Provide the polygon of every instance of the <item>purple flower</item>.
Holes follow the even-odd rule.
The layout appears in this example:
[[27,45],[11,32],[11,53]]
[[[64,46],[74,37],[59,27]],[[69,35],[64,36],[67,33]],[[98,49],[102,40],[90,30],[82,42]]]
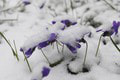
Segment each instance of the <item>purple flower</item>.
[[68,28],[69,26],[77,24],[77,22],[73,22],[67,19],[65,20],[61,20],[61,23],[65,24]]
[[57,21],[52,21],[52,24],[55,24],[56,22]]
[[77,53],[77,48],[76,48],[69,44],[65,44],[69,50],[73,53]]
[[24,51],[21,47],[20,51],[24,52],[24,54],[25,54],[26,57],[29,58],[35,50],[36,47],[32,47],[34,48],[30,48],[26,51],[25,52]]
[[54,33],[51,33],[49,38],[48,41],[55,41],[57,37],[58,36]]
[[113,27],[111,27],[115,30],[114,31],[116,35],[118,33],[118,29],[120,26],[120,22],[118,21],[119,22],[113,21]]
[[41,49],[49,45],[50,44],[49,41],[42,41],[44,42],[40,42],[38,45],[38,49]]
[[48,75],[50,72],[50,68],[46,67],[43,67],[42,73],[42,77],[44,77],[48,76]]
[[51,43],[55,42],[57,37],[58,36],[54,33],[51,33],[48,39],[48,40],[41,42],[38,44],[38,48],[40,49],[46,47]]
[[24,5],[28,5],[32,3],[28,0],[23,0]]
[[82,46],[78,43],[74,44],[76,45],[76,48],[80,48]]
[[115,36],[118,32],[118,30],[120,26],[120,22],[118,21],[119,22],[113,21],[113,24],[111,28],[112,29],[106,30],[101,29],[96,31],[97,32],[102,31],[103,32],[102,36],[103,34],[103,37],[108,36],[110,36],[115,33]]

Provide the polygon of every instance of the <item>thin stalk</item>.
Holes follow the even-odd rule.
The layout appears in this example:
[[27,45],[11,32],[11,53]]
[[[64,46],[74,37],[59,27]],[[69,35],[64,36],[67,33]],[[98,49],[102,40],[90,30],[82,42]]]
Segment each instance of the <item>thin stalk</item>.
[[30,72],[32,72],[32,69],[31,68],[28,60],[23,51],[24,58],[28,66]]
[[85,57],[84,58],[83,65],[85,66],[86,59],[87,57],[88,45],[87,41],[85,39],[86,46]]
[[118,11],[115,7],[105,0],[102,0],[109,5],[113,10]]
[[116,44],[115,43],[111,36],[110,35],[110,40],[111,40],[113,44],[120,53],[120,50]]
[[19,59],[17,49],[16,44],[14,39],[13,41],[15,49],[16,57],[19,62]]
[[100,44],[103,34],[102,34],[99,39],[99,40],[96,52],[95,56],[97,57],[99,48],[100,46]]
[[14,50],[11,45],[7,39],[2,33],[1,31],[0,34],[5,40],[10,47],[12,51],[14,56],[15,56],[18,61],[20,60],[18,59]]
[[54,50],[54,44],[53,42],[52,47]]
[[62,54],[64,51],[64,45],[63,43],[62,50]]
[[59,46],[58,48],[58,43],[56,42],[57,49],[58,53],[60,53]]
[[42,49],[41,50],[41,51],[43,55],[46,59],[48,62],[50,66],[51,64],[49,60],[45,54],[44,53]]

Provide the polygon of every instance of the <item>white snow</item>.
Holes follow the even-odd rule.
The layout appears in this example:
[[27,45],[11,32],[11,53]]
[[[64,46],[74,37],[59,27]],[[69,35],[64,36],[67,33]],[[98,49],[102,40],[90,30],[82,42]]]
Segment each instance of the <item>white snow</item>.
[[[33,79],[42,80],[120,80],[120,53],[114,46],[109,38],[102,38],[103,41],[103,39],[108,43],[105,45],[101,42],[100,48],[98,52],[98,56],[97,57],[95,56],[99,39],[101,33],[96,31],[100,29],[106,30],[110,29],[114,20],[119,21],[120,21],[120,15],[119,13],[120,9],[120,5],[119,0],[109,0],[109,4],[110,2],[114,8],[115,7],[118,11],[117,11],[113,9],[107,4],[102,0],[30,0],[31,4],[26,6],[22,4],[22,0],[1,0],[0,3],[0,32],[2,32],[9,41],[13,47],[14,48],[13,40],[14,41],[15,40],[16,45],[20,61],[18,62],[15,57],[14,57],[10,47],[9,46],[1,36],[0,37],[0,80],[35,80]],[[53,64],[61,60],[63,60],[61,63],[53,67],[50,67],[46,59],[40,50],[36,48],[35,50],[28,60],[32,69],[32,72],[30,72],[28,67],[26,61],[24,61],[24,57],[22,52],[20,52],[20,48],[23,48],[24,50],[25,51],[43,41],[47,40],[49,36],[52,32],[53,33],[57,34],[57,41],[65,43],[69,43],[75,46],[76,39],[80,39],[84,37],[84,38],[88,43],[88,52],[85,65],[90,71],[85,73],[82,72],[84,56],[85,56],[86,45],[84,43],[80,43],[81,47],[78,51],[77,54],[72,54],[70,50],[65,46],[64,46],[64,50],[62,54],[62,47],[63,45],[58,45],[58,46],[60,53],[59,53],[55,43],[46,47],[42,49],[45,54],[48,58],[51,63]],[[78,24],[67,27],[63,30],[61,30],[64,26],[64,24],[60,21],[64,19],[68,19],[74,22],[78,22],[76,23]],[[120,27],[117,35],[112,35],[113,40],[117,43],[119,43],[117,45],[120,49]],[[42,69],[44,66],[50,68],[50,72],[48,76],[43,78],[42,77]],[[91,25],[91,20],[92,20],[96,23],[101,23],[98,27],[94,28],[95,27]],[[78,72],[78,74],[72,74],[67,71],[67,64],[69,64],[69,66],[70,70],[74,72]],[[15,8],[15,7],[19,1],[21,5],[20,6]],[[7,19],[15,19],[15,21],[7,21]],[[45,4],[42,9],[38,8],[43,4]],[[56,21],[56,24],[52,25],[52,21]],[[71,2],[69,1],[72,1],[73,9],[71,9]],[[92,32],[91,37],[89,37],[89,32]],[[67,14],[66,12],[66,7],[68,10]],[[74,57],[75,61],[71,61]],[[5,10],[9,8],[11,9],[9,10]],[[5,3],[2,1],[6,1]],[[6,21],[1,21],[4,20]]]

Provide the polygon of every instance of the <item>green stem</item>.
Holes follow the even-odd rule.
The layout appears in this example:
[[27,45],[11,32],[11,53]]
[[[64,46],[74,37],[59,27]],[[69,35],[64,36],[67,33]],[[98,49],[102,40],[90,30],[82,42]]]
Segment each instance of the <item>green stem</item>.
[[16,57],[19,62],[19,59],[17,49],[16,45],[15,40],[13,42],[14,44],[16,56]]
[[24,58],[28,66],[30,72],[32,72],[32,69],[31,68],[28,60],[23,51]]
[[120,53],[120,50],[116,44],[115,43],[111,36],[110,35],[110,40],[111,40],[113,44]]
[[49,60],[45,54],[44,53],[42,49],[41,50],[41,51],[43,55],[46,59],[48,62],[50,66],[51,64]]
[[16,53],[7,39],[3,34],[1,31],[0,34],[5,40],[10,47],[13,53],[13,54],[17,59],[19,62],[18,56],[17,58]]
[[87,57],[88,45],[87,41],[85,39],[86,46],[85,57],[84,58],[83,65],[85,66],[86,59]]
[[95,56],[97,57],[99,48],[100,46],[100,44],[103,34],[102,34],[99,39],[99,40],[96,52]]

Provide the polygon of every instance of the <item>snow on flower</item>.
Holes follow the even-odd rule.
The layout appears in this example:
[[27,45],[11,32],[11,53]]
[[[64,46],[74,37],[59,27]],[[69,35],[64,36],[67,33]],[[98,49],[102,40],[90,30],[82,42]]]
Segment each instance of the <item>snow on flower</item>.
[[113,20],[112,27],[105,28],[103,29],[97,30],[97,32],[102,31],[103,33],[104,38],[106,36],[110,36],[115,33],[115,36],[118,32],[118,30],[120,26],[120,22],[119,21],[117,22],[118,21],[114,21]]
[[[90,33],[89,29],[84,26],[82,26],[78,24],[77,23],[75,19],[67,16],[68,17],[60,18],[61,17],[56,18],[55,17],[56,21],[52,21],[53,24],[49,26],[48,27],[46,30],[46,32],[47,36],[43,36],[45,35],[42,36],[47,38],[45,39],[41,40],[43,41],[40,40],[36,42],[38,43],[33,46],[29,45],[32,47],[27,48],[26,52],[25,50],[25,54],[27,57],[31,56],[31,55],[37,46],[39,50],[40,49],[41,49],[48,46],[50,44],[54,43],[55,41],[62,42],[60,43],[65,44],[68,49],[73,53],[77,53],[77,49],[81,47],[80,43],[79,45],[81,39],[83,39],[86,34]],[[67,28],[64,27],[66,26]],[[42,37],[37,37],[40,38]],[[33,42],[34,43],[37,41]],[[31,41],[30,44],[32,43]],[[24,51],[23,49],[22,51]]]

